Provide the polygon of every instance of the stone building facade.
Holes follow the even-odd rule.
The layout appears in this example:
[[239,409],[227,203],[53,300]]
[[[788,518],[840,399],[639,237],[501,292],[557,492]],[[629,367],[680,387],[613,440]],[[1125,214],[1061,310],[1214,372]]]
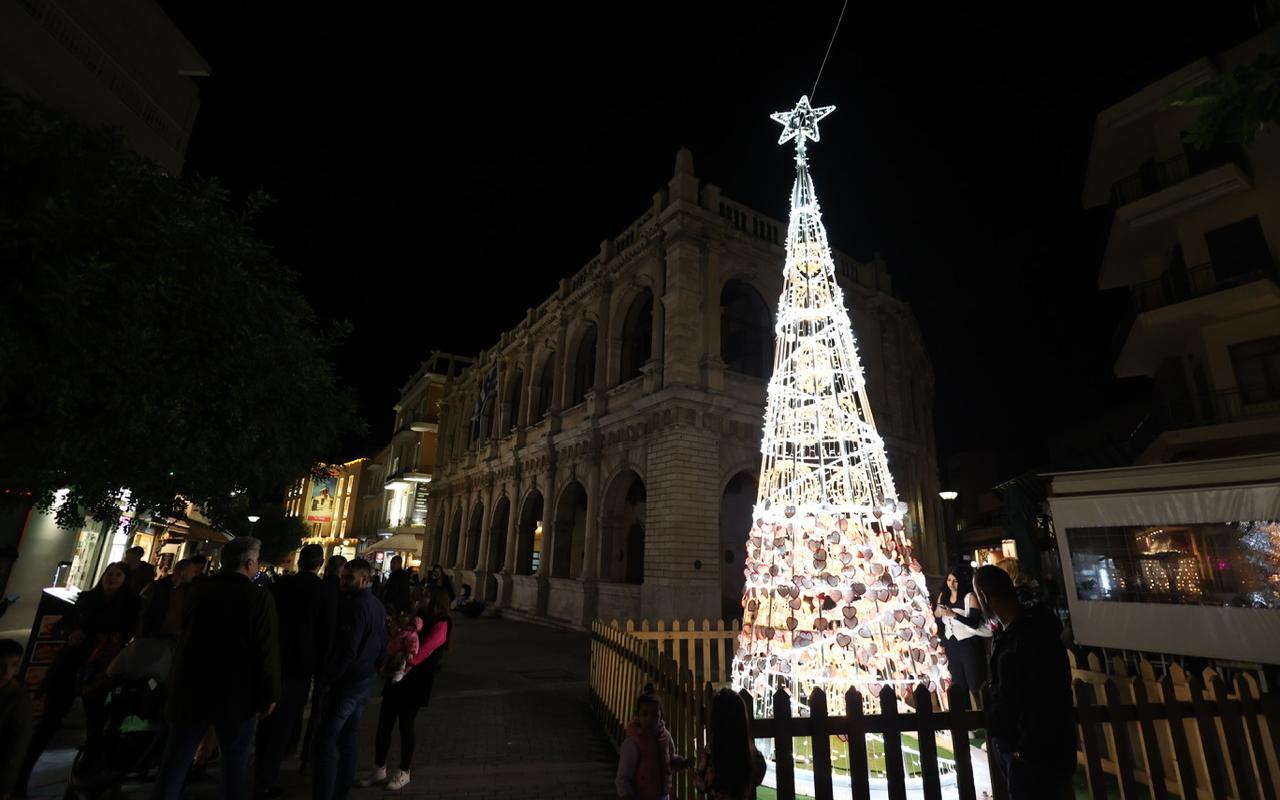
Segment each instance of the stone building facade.
[[[774,341],[773,310],[781,291],[786,225],[723,197],[718,187],[697,180],[689,151],[681,150],[669,186],[654,194],[652,207],[618,237],[602,242],[600,253],[446,386],[441,404],[439,453],[431,489],[424,560],[450,568],[456,583],[514,613],[586,626],[594,618],[698,619],[740,615],[743,560],[760,463],[761,427]],[[910,505],[915,544],[927,569],[935,572],[942,563],[942,519],[932,421],[933,375],[916,323],[907,305],[892,296],[884,262],[861,263],[836,252],[837,272],[851,310],[876,418],[902,499]]]

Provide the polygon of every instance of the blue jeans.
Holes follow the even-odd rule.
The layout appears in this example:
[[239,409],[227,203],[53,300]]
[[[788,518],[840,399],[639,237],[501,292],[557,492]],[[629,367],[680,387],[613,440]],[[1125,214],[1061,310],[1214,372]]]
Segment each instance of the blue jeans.
[[374,681],[374,675],[342,681],[327,688],[322,697],[320,719],[316,730],[312,763],[312,778],[313,800],[345,800],[354,779],[358,752],[358,734],[362,710]]
[[227,800],[237,800],[249,796],[249,762],[257,719],[251,717],[245,720],[225,721],[209,723],[177,723],[169,727],[165,748],[153,795],[154,800],[177,800],[180,796],[196,750],[209,727],[214,727],[221,752],[221,776],[222,796]]

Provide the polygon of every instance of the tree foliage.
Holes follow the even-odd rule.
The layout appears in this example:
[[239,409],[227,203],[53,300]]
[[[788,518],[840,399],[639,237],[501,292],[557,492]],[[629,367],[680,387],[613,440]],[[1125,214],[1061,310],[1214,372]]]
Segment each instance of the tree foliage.
[[224,525],[242,511],[245,497],[267,497],[323,460],[338,437],[357,427],[353,399],[338,385],[331,357],[344,330],[322,325],[296,287],[297,276],[278,262],[255,233],[252,220],[268,201],[258,194],[236,208],[215,179],[179,180],[126,148],[113,130],[91,128],[25,100],[0,95],[0,262],[5,286],[0,298],[0,484],[32,490],[46,508],[57,489],[70,489],[58,517],[70,527],[85,513],[101,519],[114,517],[121,489],[128,489],[136,511],[170,513],[181,507],[180,496],[197,503],[212,520]]
[[1280,120],[1280,51],[1269,51],[1261,54],[1251,62],[1237,67],[1193,88],[1173,102],[1173,106],[1189,106],[1199,109],[1196,119],[1185,135],[1185,142],[1203,150],[1225,142],[1250,146],[1260,134]]

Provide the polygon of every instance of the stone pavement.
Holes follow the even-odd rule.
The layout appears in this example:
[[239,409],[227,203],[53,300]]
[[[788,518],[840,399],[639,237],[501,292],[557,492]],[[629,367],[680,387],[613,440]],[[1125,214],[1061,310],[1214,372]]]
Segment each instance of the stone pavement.
[[[410,785],[395,794],[381,788],[353,789],[352,799],[393,796],[447,800],[540,800],[615,797],[612,780],[617,758],[587,707],[588,635],[497,618],[469,619],[455,617],[454,640],[435,685],[431,705],[418,714],[418,741]],[[31,797],[61,797],[69,756],[67,749],[51,751],[42,759],[32,783]],[[362,719],[360,775],[371,766],[375,725],[380,699],[375,693],[367,705]],[[287,760],[282,771],[286,798],[309,798],[309,779],[299,773],[297,759]],[[218,797],[216,770],[208,777],[190,785],[184,796],[199,800]],[[151,788],[149,784],[128,787],[127,797],[144,798]],[[398,762],[398,735],[393,740],[389,761]]]

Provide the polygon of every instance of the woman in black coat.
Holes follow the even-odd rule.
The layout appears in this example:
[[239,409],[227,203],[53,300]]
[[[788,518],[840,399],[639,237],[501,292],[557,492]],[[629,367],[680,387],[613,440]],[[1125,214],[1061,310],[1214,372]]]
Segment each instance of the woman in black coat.
[[125,589],[129,572],[125,564],[117,562],[109,565],[94,588],[79,595],[72,612],[62,624],[69,631],[67,645],[59,652],[41,685],[40,691],[44,698],[44,713],[31,738],[17,784],[19,790],[24,789],[34,766],[73,704],[77,695],[81,696],[85,711],[87,740],[92,741],[101,734],[105,718],[105,691],[101,679],[107,667],[136,630],[141,606],[140,596]]

